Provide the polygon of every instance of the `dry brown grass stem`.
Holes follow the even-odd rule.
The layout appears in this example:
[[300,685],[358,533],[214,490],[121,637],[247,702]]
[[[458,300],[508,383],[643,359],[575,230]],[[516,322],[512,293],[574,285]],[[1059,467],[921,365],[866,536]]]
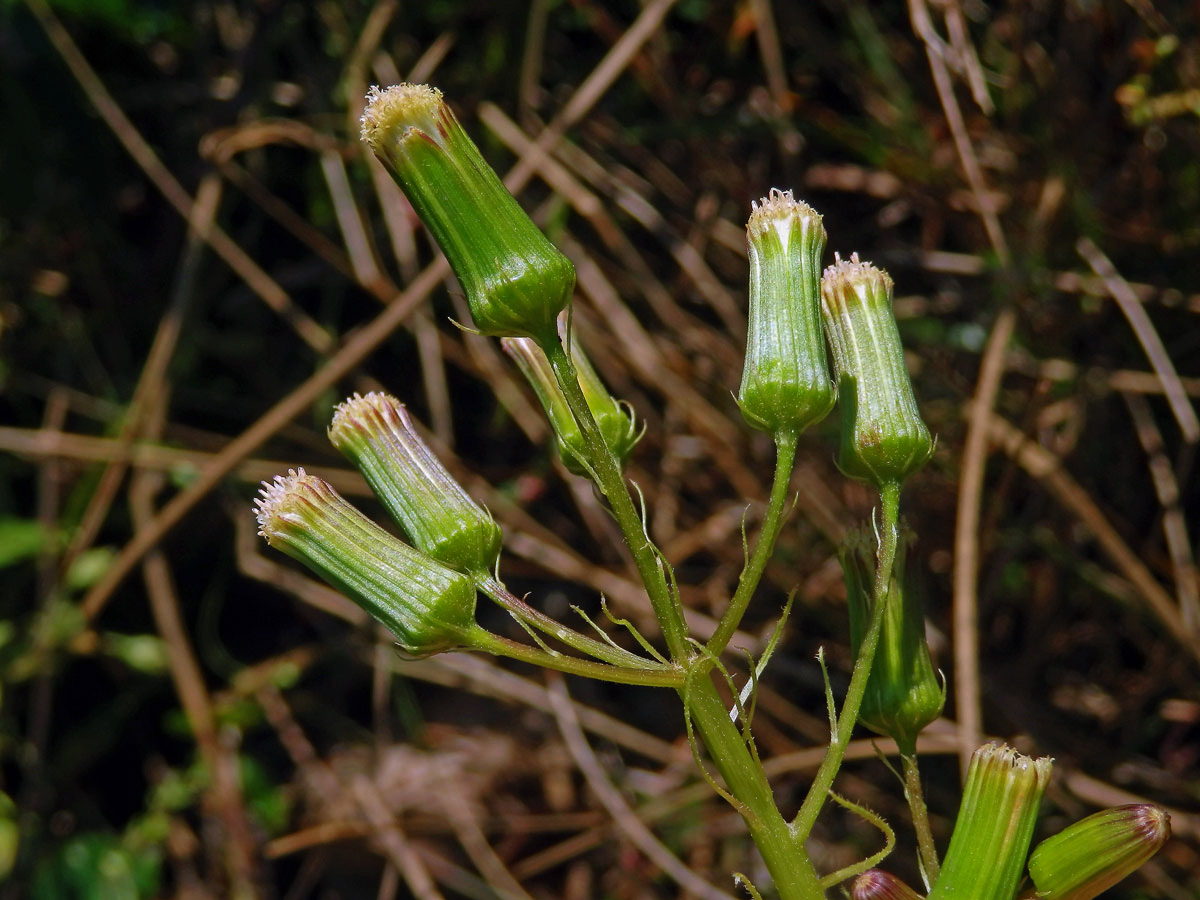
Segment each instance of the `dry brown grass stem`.
[[977,583],[980,560],[979,529],[988,446],[987,423],[1003,374],[1006,351],[1015,326],[1016,313],[1009,307],[1002,311],[994,324],[984,351],[963,450],[957,501],[953,571],[953,627],[955,706],[959,730],[960,773],[964,779],[972,755],[982,742],[983,731],[977,620]]
[[1200,421],[1184,389],[1174,365],[1158,333],[1134,291],[1122,277],[1108,257],[1089,238],[1081,237],[1076,244],[1076,250],[1103,282],[1107,293],[1118,305],[1128,321],[1154,370],[1163,383],[1164,391],[1185,441],[1189,444],[1196,444],[1200,439]]
[[263,685],[256,693],[255,697],[302,777],[311,781],[316,795],[325,797],[331,805],[339,798],[350,797],[370,827],[370,834],[381,852],[401,874],[417,900],[444,900],[423,860],[407,839],[399,824],[380,799],[377,787],[363,774],[351,775],[349,784],[345,784],[325,761],[321,759],[292,713],[284,697],[273,687]]
[[1008,454],[1030,475],[1037,479],[1089,531],[1120,573],[1131,583],[1150,611],[1159,620],[1164,632],[1184,653],[1200,664],[1200,643],[1193,638],[1171,596],[1155,578],[1145,564],[1115,529],[1087,491],[1063,468],[1060,460],[1046,449],[1024,437],[1018,430],[999,415],[989,414],[987,427],[991,440]]
[[47,36],[94,107],[122,145],[162,195],[213,249],[246,283],[256,294],[292,328],[301,339],[320,355],[329,353],[335,343],[333,337],[313,319],[296,305],[286,291],[272,278],[234,241],[210,220],[206,222],[198,210],[195,200],[162,162],[111,95],[61,23],[43,0],[25,0],[45,31]]
[[770,94],[780,114],[785,115],[791,112],[793,104],[779,35],[772,9],[771,0],[751,0],[750,5],[755,22],[755,32]]
[[[187,474],[202,470],[211,463],[216,454],[204,451],[183,449],[142,440],[126,442],[118,438],[104,438],[52,429],[28,429],[0,426],[0,450],[37,459],[50,459],[81,463],[97,462],[118,464],[139,469],[172,470]],[[274,476],[294,463],[281,460],[246,458],[231,471],[231,476],[246,484],[257,484]],[[356,471],[335,467],[317,466],[309,468],[344,494],[363,496],[371,495],[363,477]]]
[[[1011,304],[1002,309],[994,322],[981,364],[962,457],[956,514],[953,573],[953,637],[955,653],[954,679],[960,743],[960,772],[964,780],[970,758],[981,741],[983,730],[979,675],[977,616],[977,583],[979,564],[979,522],[987,454],[986,423],[1000,384],[1006,351],[1017,321]],[[963,171],[975,199],[976,209],[1001,267],[1006,270],[1011,264],[1010,250],[957,101],[946,62],[945,44],[933,28],[926,0],[908,0],[911,25],[924,44],[933,80]],[[975,57],[973,49],[968,50],[962,20],[950,25],[950,32],[961,31],[958,49],[961,62]],[[955,17],[947,10],[948,23]]]
[[355,278],[360,284],[372,285],[384,278],[370,242],[340,154],[327,150],[319,154],[320,163],[333,204],[334,211]]
[[619,791],[614,787],[587,742],[562,678],[551,677],[548,697],[561,734],[572,757],[596,798],[611,816],[623,836],[633,844],[660,869],[688,892],[704,900],[733,900],[731,895],[714,887],[695,873],[666,847],[650,830],[631,808]]
[[1147,456],[1147,464],[1158,500],[1162,508],[1163,530],[1173,570],[1178,604],[1185,624],[1194,636],[1200,637],[1200,584],[1185,517],[1181,505],[1180,487],[1172,466],[1165,454],[1162,435],[1156,424],[1148,402],[1143,395],[1127,392],[1122,394],[1130,413],[1140,442]]
[[954,91],[943,48],[946,44],[937,35],[931,20],[926,0],[909,0],[908,5],[913,30],[923,42],[935,87],[965,175],[976,203],[976,211],[984,224],[989,241],[1003,269],[1011,265],[1011,254],[993,202]]
[[[168,649],[168,663],[172,680],[201,757],[210,773],[209,802],[223,829],[217,836],[217,849],[223,858],[231,897],[237,900],[252,900],[262,895],[255,874],[256,842],[241,790],[236,746],[227,746],[221,739],[202,668],[193,650],[172,571],[166,555],[155,549],[142,560],[143,575],[155,628]],[[179,341],[185,316],[192,303],[204,247],[199,230],[190,227],[172,294],[144,365],[118,442],[124,450],[134,439],[161,440],[168,401],[167,367]],[[134,528],[143,528],[154,517],[154,500],[165,484],[161,471],[138,469],[134,474],[127,494]],[[220,195],[220,179],[211,175],[203,180],[197,205],[210,224]],[[121,462],[110,462],[101,477],[108,476],[111,487],[105,507],[95,519],[98,528],[126,468]],[[92,500],[106,497],[98,490]]]
[[362,329],[350,336],[325,365],[270,409],[248,429],[231,441],[193,481],[159,510],[154,519],[136,532],[101,578],[89,591],[82,604],[85,615],[92,620],[100,613],[116,589],[142,557],[245,458],[312,404],[317,398],[354,369],[393,332],[440,281],[446,265],[443,259],[427,267],[402,295]]
[[[537,138],[536,143],[543,151],[552,148],[571,127],[579,122],[641,51],[642,47],[657,31],[676,0],[651,0],[575,91],[550,123]],[[531,158],[522,156],[504,183],[515,193],[521,190],[535,171],[535,164]]]
[[[257,845],[241,793],[236,747],[226,746],[218,732],[210,696],[206,687],[203,671],[192,648],[187,628],[181,613],[180,600],[167,558],[161,551],[153,550],[142,561],[144,580],[155,627],[167,648],[170,674],[198,749],[210,775],[209,804],[223,828],[216,834],[219,853],[223,854],[231,898],[246,900],[262,896],[254,876]],[[129,491],[130,509],[135,526],[141,527],[154,516],[153,498],[163,486],[160,473],[141,471],[135,475]]]

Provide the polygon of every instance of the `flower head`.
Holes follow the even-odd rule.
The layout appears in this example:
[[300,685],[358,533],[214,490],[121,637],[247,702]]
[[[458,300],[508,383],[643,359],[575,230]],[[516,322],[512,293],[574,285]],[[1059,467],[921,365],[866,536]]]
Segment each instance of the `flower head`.
[[[584,439],[546,356],[533,340],[521,338],[506,338],[501,340],[502,349],[512,358],[536,394],[552,427],[559,456],[570,472],[582,476],[588,474],[584,461],[587,457]],[[585,400],[608,447],[619,464],[624,466],[643,433],[629,405],[612,397],[577,340],[571,342],[571,357]]]
[[795,200],[791,191],[771,190],[769,196],[755,203],[746,228],[750,266],[750,302],[747,349],[738,402],[746,421],[757,428],[774,433],[785,431],[797,434],[824,417],[833,406],[837,392],[829,377],[821,326],[819,292],[820,262],[826,238],[820,215],[805,203]]
[[1033,759],[1003,745],[987,744],[977,750],[971,759],[962,800],[949,847],[938,876],[928,896],[928,900],[1012,900],[1019,886],[1042,795],[1049,782],[1052,765],[1050,758]]
[[[888,591],[878,644],[859,715],[859,722],[874,731],[895,739],[902,753],[913,755],[918,734],[940,715],[945,702],[945,689],[933,665],[925,635],[925,623],[920,595],[905,581],[905,555],[911,536],[902,532]],[[861,529],[849,535],[839,555],[845,578],[850,619],[851,644],[855,657],[866,634],[873,610],[873,582],[875,562],[874,536]]]
[[475,326],[484,334],[532,337],[543,343],[556,337],[556,317],[570,300],[576,276],[572,265],[536,227],[490,167],[436,89],[426,85],[402,84],[385,88],[371,87],[362,119],[362,138],[389,170],[441,248],[465,292]]
[[350,505],[328,483],[297,468],[264,484],[254,506],[261,534],[271,546],[295,558],[389,628],[409,655],[420,656],[471,644],[475,625],[476,590],[471,580],[397,540]]
[[1081,820],[1038,845],[1031,855],[1027,868],[1042,900],[1090,900],[1117,883],[1140,867],[1158,852],[1170,836],[1170,818],[1162,808],[1148,804],[1135,804],[1103,810]]
[[839,465],[847,475],[881,485],[885,482],[900,483],[926,462],[933,450],[933,440],[920,415],[905,364],[904,355],[892,309],[892,281],[886,272],[859,260],[856,253],[848,260],[839,259],[824,272],[821,287],[822,311],[838,383],[842,414],[842,435]]
[[851,900],[921,900],[918,894],[904,882],[898,878],[880,869],[870,869],[857,877],[851,886],[850,895]]
[[387,394],[372,392],[364,396],[356,394],[337,406],[328,434],[332,443],[361,471],[375,493],[418,549],[455,570],[486,573],[494,568],[500,552],[501,530],[490,514],[467,494],[418,434],[404,404]]

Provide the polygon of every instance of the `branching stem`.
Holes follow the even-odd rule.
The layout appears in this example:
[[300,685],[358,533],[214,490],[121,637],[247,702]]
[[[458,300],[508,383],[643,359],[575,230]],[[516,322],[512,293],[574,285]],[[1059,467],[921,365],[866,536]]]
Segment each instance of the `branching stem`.
[[617,683],[656,687],[682,688],[685,681],[685,672],[677,666],[634,669],[548,652],[544,649],[508,639],[476,626],[471,633],[471,648],[570,674]]
[[879,543],[871,620],[854,666],[850,683],[828,750],[792,826],[796,841],[803,843],[809,836],[840,767],[863,700],[883,621],[898,538],[898,513],[900,486],[899,482],[888,482],[881,487],[882,527]]
[[561,343],[556,340],[548,340],[542,346],[583,436],[589,462],[594,472],[597,485],[607,500],[632,555],[640,577],[645,587],[671,656],[676,661],[686,660],[690,654],[682,608],[677,594],[670,589],[657,551],[643,527],[641,517],[634,504],[617,463],[607,446],[586,402],[573,365]]
[[612,665],[630,669],[662,670],[667,667],[662,663],[639,655],[580,633],[566,626],[532,606],[510,592],[491,575],[476,578],[476,583],[481,591],[516,618],[578,651]]
[[[693,677],[686,688],[692,720],[729,790],[741,805],[739,809],[766,864],[781,900],[821,900],[824,896],[817,875],[801,843],[793,841],[791,829],[779,811],[763,768],[755,759],[738,727],[732,722],[708,671]],[[561,344],[552,340],[542,346],[584,438],[587,460],[629,547],[674,661],[690,664],[694,659],[677,591],[672,588],[665,562],[647,534],[617,463],[607,447],[587,405],[569,357]]]

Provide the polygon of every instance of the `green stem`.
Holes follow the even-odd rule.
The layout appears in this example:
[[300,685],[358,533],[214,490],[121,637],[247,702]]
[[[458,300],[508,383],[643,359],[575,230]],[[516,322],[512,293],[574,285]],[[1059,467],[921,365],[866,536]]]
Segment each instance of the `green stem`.
[[812,784],[792,825],[797,840],[803,842],[810,834],[840,767],[863,700],[881,630],[896,551],[898,532],[897,526],[900,482],[889,482],[880,486],[883,524],[878,553],[871,620],[854,666],[851,679],[830,745]]
[[738,627],[771,557],[784,520],[784,512],[798,444],[798,434],[794,432],[781,432],[776,437],[777,456],[773,483],[767,509],[755,547],[740,576],[738,586],[728,607],[707,644],[707,652],[715,659],[722,653]]
[[687,660],[691,654],[682,608],[677,595],[668,585],[660,555],[646,533],[617,463],[604,440],[581,390],[575,370],[561,342],[548,339],[542,346],[584,439],[588,462],[594,472],[597,485],[606,498],[628,546],[661,628],[671,657],[677,661]]
[[569,674],[617,683],[654,687],[671,687],[681,690],[686,680],[685,672],[677,666],[652,668],[631,669],[554,653],[496,635],[476,625],[470,631],[467,647]]
[[477,572],[473,577],[481,591],[516,618],[576,650],[612,665],[631,669],[658,670],[669,668],[661,663],[641,656],[609,643],[589,637],[563,625],[555,619],[538,610],[510,592],[493,576]]
[[[776,806],[770,785],[757,758],[752,754],[736,724],[732,722],[707,671],[694,678],[690,686],[678,689],[689,701],[691,718],[734,798],[773,879],[781,900],[820,900],[825,896],[802,844],[793,840],[791,830]],[[588,462],[629,547],[672,656],[677,662],[694,659],[677,593],[668,584],[663,560],[649,539],[616,462],[597,427],[580,388],[572,365],[560,342],[547,342],[542,346],[584,438]]]
[[741,805],[740,812],[772,878],[779,900],[819,900],[825,896],[818,877],[801,843],[794,840],[792,830],[778,809],[769,783],[760,763],[750,751],[738,726],[732,721],[709,675],[705,673],[693,678],[688,695],[692,720],[703,739],[715,766],[732,794]]
[[921,783],[915,747],[910,752],[902,747],[901,756],[904,779],[904,793],[910,809],[918,842],[918,853],[926,886],[930,886],[937,879],[940,869],[937,851],[933,838]]

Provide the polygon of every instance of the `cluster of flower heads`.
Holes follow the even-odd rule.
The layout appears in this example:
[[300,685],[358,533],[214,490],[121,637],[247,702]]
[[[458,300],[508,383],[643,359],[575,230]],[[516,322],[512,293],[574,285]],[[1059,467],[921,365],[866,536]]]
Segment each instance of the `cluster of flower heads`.
[[[977,900],[1012,900],[1017,896],[1026,870],[1035,890],[1022,895],[1034,900],[1091,900],[1139,868],[1159,851],[1170,836],[1169,816],[1160,807],[1140,803],[1103,810],[1075,823],[1028,851],[1038,815],[1040,800],[1050,780],[1052,761],[1048,758],[1033,759],[1003,745],[987,744],[977,750],[971,759],[962,801],[945,859],[926,900],[950,900],[967,897]],[[851,900],[922,900],[919,894],[899,878],[880,869],[872,869],[855,878],[850,893]]]
[[[790,442],[838,405],[842,413],[838,465],[849,476],[894,491],[932,455],[933,441],[917,407],[892,309],[892,282],[888,274],[852,254],[820,271],[827,238],[820,215],[788,191],[773,189],[753,206],[746,230],[750,266],[748,343],[737,401],[748,424]],[[332,443],[357,467],[411,543],[399,539],[357,511],[326,482],[298,467],[264,484],[255,506],[261,535],[341,590],[395,634],[403,650],[414,655],[485,645],[475,618],[476,590],[498,566],[502,532],[489,513],[457,483],[421,437],[402,403],[383,393],[356,394],[338,406],[328,432]],[[484,334],[504,337],[504,348],[526,376],[548,415],[563,464],[575,474],[591,475],[585,441],[546,354],[558,340],[576,277],[572,265],[531,222],[478,151],[436,88],[408,84],[370,91],[361,136],[396,179],[447,257],[466,295],[474,326]],[[1011,900],[1019,886],[1050,762],[989,745],[975,753],[945,865],[931,887],[929,899]],[[1089,900],[1151,857],[1169,835],[1168,819],[1158,807],[1136,806],[1100,812],[1040,844],[1027,863],[1041,900]],[[898,741],[904,753],[914,753],[917,733],[940,713],[944,698],[925,645],[920,607],[904,588],[901,565],[885,595],[889,604],[863,708],[863,724]],[[625,463],[642,433],[628,405],[611,397],[580,348],[572,346],[572,366],[601,438],[619,466]],[[871,614],[870,551],[862,540],[842,553],[856,645]],[[917,893],[887,872],[871,870],[854,881],[853,900],[915,900]]]
[[[827,236],[820,215],[789,192],[775,189],[754,205],[747,227],[750,268],[750,307],[748,342],[739,400],[745,419],[753,426],[776,434],[800,431],[819,420],[840,400],[843,430],[838,464],[847,475],[879,485],[902,482],[927,461],[934,443],[917,407],[892,309],[892,282],[887,273],[853,255],[846,261],[835,253],[835,263],[820,272]],[[828,345],[832,358],[832,377],[825,350]]]

